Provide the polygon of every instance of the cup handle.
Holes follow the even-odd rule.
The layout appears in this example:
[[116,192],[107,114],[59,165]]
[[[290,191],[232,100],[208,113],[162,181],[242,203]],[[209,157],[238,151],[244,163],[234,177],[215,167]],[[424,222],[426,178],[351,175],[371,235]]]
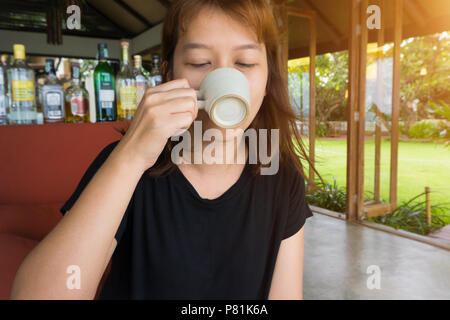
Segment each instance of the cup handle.
[[199,110],[204,109],[205,109],[206,103],[206,101],[202,100],[200,93],[200,91],[198,90],[196,90],[197,98],[197,102],[198,108]]

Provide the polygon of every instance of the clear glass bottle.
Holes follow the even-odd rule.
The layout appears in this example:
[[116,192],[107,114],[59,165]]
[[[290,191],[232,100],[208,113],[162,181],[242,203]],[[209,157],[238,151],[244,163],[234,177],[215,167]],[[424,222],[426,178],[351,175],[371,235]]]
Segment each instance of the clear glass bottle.
[[151,75],[149,69],[150,71],[152,67],[151,62],[149,63],[147,63],[147,67],[145,66],[144,61],[142,61],[143,69],[142,69],[144,74],[147,79],[147,87],[151,87],[151,85],[150,85],[152,81],[151,80]]
[[1,56],[0,67],[0,125],[4,125],[8,124],[7,116],[7,112],[9,103],[9,99],[7,93],[7,69],[8,67],[7,62],[7,58],[6,54]]
[[39,70],[35,73],[36,87],[36,103],[37,111],[38,113],[42,113],[42,87],[46,81],[47,75],[44,68],[44,70]]
[[9,108],[8,115],[10,124],[36,124],[36,112],[35,89],[35,78],[33,69],[26,64],[25,57],[25,49],[24,45],[18,44],[14,44],[13,48],[14,52],[14,63],[7,71],[8,78]]
[[89,94],[87,90],[80,85],[80,64],[77,62],[71,62],[71,72],[72,76],[71,85],[66,89],[65,94],[65,103],[66,123],[86,123],[90,121],[89,106]]
[[159,86],[162,82],[162,78],[160,64],[160,58],[158,54],[154,54],[153,56],[152,54],[152,64],[153,62],[151,73],[151,86]]
[[142,66],[142,57],[139,55],[135,55],[134,58],[134,65],[133,75],[135,79],[136,83],[136,107],[138,107],[147,88],[147,78],[145,75],[144,70]]
[[44,123],[56,123],[65,122],[64,98],[64,94],[62,84],[58,79],[56,75],[54,61],[53,59],[46,59],[46,70],[47,76],[42,87],[42,95],[41,93],[42,101],[42,108],[44,116]]
[[117,112],[119,121],[128,120],[132,120],[136,110],[136,81],[133,74],[133,70],[129,63],[129,53],[128,55],[129,42],[125,41],[121,42],[122,50],[122,58],[120,71],[117,75],[116,84]]
[[99,56],[99,62],[94,71],[94,83],[96,103],[96,122],[116,121],[117,115],[115,92],[115,78],[112,69],[107,61],[108,55],[107,44],[98,44]]

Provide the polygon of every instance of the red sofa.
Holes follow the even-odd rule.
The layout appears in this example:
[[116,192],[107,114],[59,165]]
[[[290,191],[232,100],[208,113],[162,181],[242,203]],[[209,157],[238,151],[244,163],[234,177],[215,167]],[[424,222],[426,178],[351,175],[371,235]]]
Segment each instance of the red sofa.
[[[66,200],[70,197],[87,168],[101,150],[108,144],[121,138],[121,134],[116,130],[124,130],[127,125],[124,121],[104,123],[25,125],[16,125],[0,126],[0,299],[9,299],[11,287],[17,270],[25,257],[52,229],[62,217],[59,210]],[[111,266],[109,264],[97,291],[96,299]]]

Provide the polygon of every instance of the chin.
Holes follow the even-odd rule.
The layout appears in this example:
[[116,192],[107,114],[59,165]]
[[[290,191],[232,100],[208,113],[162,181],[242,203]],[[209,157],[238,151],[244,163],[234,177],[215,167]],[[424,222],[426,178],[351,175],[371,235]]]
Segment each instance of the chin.
[[[195,121],[197,122],[201,122],[202,133],[203,137],[205,133],[208,129],[214,129],[220,131],[221,137],[219,136],[217,140],[219,142],[228,142],[228,141],[232,142],[234,138],[242,135],[245,130],[249,127],[253,119],[248,119],[242,124],[236,128],[223,128],[215,124],[209,117],[205,111],[200,110]],[[194,132],[194,122],[189,129],[192,135]]]

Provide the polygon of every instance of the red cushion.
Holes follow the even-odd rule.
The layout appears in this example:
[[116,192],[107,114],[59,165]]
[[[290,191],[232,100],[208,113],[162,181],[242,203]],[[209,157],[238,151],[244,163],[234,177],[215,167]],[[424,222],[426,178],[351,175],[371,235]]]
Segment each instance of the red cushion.
[[10,234],[0,233],[0,300],[10,299],[10,293],[16,272],[27,255],[39,242],[37,241]]
[[90,164],[104,147],[113,142],[121,139],[122,135],[114,129],[121,130],[127,128],[128,122],[106,122],[102,123],[60,124],[30,125],[16,125],[0,126],[0,204],[41,204],[61,202],[66,201],[74,191],[82,176]]
[[63,217],[59,210],[63,203],[55,203],[57,204],[41,205],[0,205],[0,233],[7,233],[40,241],[47,235],[60,220]]

